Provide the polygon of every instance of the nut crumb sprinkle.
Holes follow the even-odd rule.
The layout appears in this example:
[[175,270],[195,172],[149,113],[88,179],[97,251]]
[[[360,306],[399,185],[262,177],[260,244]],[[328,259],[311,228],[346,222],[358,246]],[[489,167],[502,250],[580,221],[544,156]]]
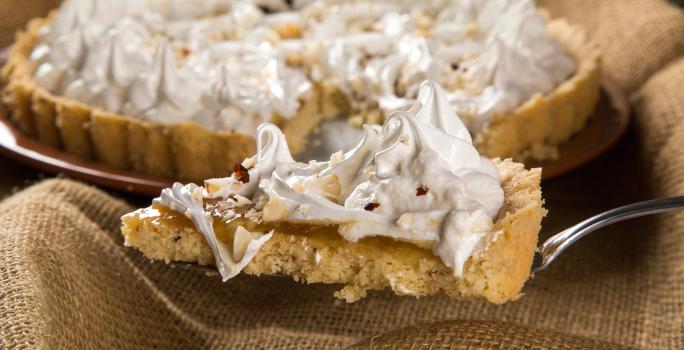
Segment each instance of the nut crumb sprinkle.
[[247,158],[240,164],[247,169],[251,169],[255,164],[256,163],[254,159],[252,158]]
[[364,210],[368,211],[372,211],[380,206],[380,203],[374,202],[370,202],[364,206]]
[[236,180],[241,182],[244,183],[248,183],[249,181],[249,173],[247,169],[241,164],[240,163],[236,163],[233,167],[233,175]]
[[416,196],[422,196],[426,195],[429,191],[429,189],[426,185],[422,185],[416,188]]

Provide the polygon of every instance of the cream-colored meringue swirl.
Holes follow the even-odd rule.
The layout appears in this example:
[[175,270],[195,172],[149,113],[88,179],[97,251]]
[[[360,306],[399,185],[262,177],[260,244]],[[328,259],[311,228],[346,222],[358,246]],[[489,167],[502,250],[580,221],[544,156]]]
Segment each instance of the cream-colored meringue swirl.
[[[450,103],[463,118],[471,133],[476,134],[496,115],[512,110],[537,93],[548,93],[574,71],[575,63],[549,34],[545,22],[531,0],[492,0],[486,1],[463,0],[420,4],[403,4],[400,10],[393,10],[388,6],[382,11],[371,10],[382,7],[378,3],[359,1],[332,6],[318,12],[313,26],[321,33],[335,33],[328,38],[325,51],[320,55],[321,79],[331,77],[346,90],[360,109],[376,102],[387,115],[393,111],[410,106],[415,99],[420,82],[426,79],[435,80],[445,87]],[[374,35],[357,31],[358,27],[369,28]],[[348,15],[340,18],[341,11]]]
[[[269,120],[276,114],[285,118],[295,116],[301,99],[312,87],[305,74],[285,65],[283,55],[265,39],[273,34],[261,10],[251,1],[125,0],[112,3],[99,0],[66,0],[56,19],[41,31],[40,44],[33,50],[32,59],[36,67],[34,75],[37,82],[51,91],[115,113],[121,113],[164,124],[193,121],[215,130],[234,130],[252,135],[260,123]],[[227,41],[222,37],[235,37]]]
[[[428,247],[458,276],[462,274],[463,266],[469,257],[485,248],[488,238],[493,239],[492,225],[503,203],[503,192],[497,170],[492,162],[480,156],[472,144],[469,133],[452,109],[442,88],[435,82],[428,81],[422,84],[418,98],[411,110],[393,112],[383,126],[365,125],[365,136],[358,146],[345,154],[336,153],[326,162],[299,163],[293,160],[282,132],[273,123],[259,126],[257,137],[257,155],[247,161],[248,181],[244,181],[244,174],[233,174],[230,178],[208,180],[205,189],[175,185],[172,190],[165,190],[158,202],[168,206],[175,205],[181,213],[191,209],[188,215],[196,222],[209,215],[200,206],[202,198],[225,199],[246,198],[263,212],[259,220],[308,224],[336,224],[340,235],[351,243],[370,236],[383,236]],[[215,247],[218,243],[212,228],[205,224],[199,228],[211,243],[219,264],[229,265]],[[251,242],[264,243],[266,238],[260,233]],[[202,191],[194,195],[195,210],[185,202],[191,201],[193,191]],[[236,272],[230,270],[221,272],[226,280]]]
[[133,81],[130,87],[130,98],[124,109],[128,114],[137,115],[145,119],[157,122],[180,122],[185,121],[188,115],[193,115],[201,111],[200,93],[205,87],[200,81],[184,76],[177,68],[174,55],[168,41],[162,41],[158,47],[152,66],[148,71],[141,72],[138,78]]
[[224,130],[231,129],[248,134],[253,134],[259,124],[270,121],[274,114],[282,116],[292,116],[296,114],[300,105],[299,101],[291,96],[306,96],[312,87],[308,79],[301,73],[286,66],[273,47],[267,46],[249,45],[245,43],[225,43],[220,46],[214,47],[213,53],[228,62],[221,66],[221,70],[209,90],[204,92],[202,100],[205,116],[197,115],[196,120],[208,119],[205,123],[212,119],[215,121],[214,127]]
[[[408,108],[416,99],[420,82],[430,78],[445,87],[450,104],[459,114],[472,134],[480,132],[493,117],[516,108],[535,94],[549,92],[575,70],[574,62],[548,33],[545,22],[530,0],[473,0],[412,2],[395,0],[339,2],[335,1],[229,0],[123,0],[114,2],[101,0],[65,0],[56,19],[41,31],[39,43],[32,53],[36,81],[51,91],[113,112],[126,114],[162,123],[196,122],[215,130],[232,130],[252,135],[260,123],[271,120],[274,115],[288,118],[296,115],[301,102],[312,89],[312,84],[331,81],[346,92],[357,112],[379,107],[387,117],[394,110]],[[292,23],[302,33],[297,39],[280,37],[275,28]],[[289,55],[300,55],[306,58],[306,67],[287,65]]]

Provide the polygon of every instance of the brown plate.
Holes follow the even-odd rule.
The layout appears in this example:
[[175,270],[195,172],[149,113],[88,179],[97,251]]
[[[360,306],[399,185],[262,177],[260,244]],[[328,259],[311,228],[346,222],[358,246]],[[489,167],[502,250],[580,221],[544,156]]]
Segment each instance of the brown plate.
[[[174,180],[126,171],[115,170],[99,163],[84,160],[43,144],[21,133],[9,119],[4,110],[0,109],[0,153],[48,173],[62,173],[71,177],[113,189],[145,195],[156,196],[162,189],[170,186]],[[596,111],[585,128],[570,140],[560,146],[558,159],[546,162],[529,162],[528,167],[543,167],[543,180],[555,177],[578,167],[599,156],[615,144],[626,129],[629,121],[629,105],[626,97],[608,79],[604,79],[600,98]],[[6,50],[1,50],[0,55],[0,67],[4,62]]]
[[541,162],[535,161],[527,161],[525,166],[529,168],[542,167],[542,178],[546,180],[568,172],[585,164],[603,154],[615,144],[625,132],[629,123],[630,116],[629,103],[626,96],[605,73],[602,77],[600,97],[596,109],[584,129],[583,129],[568,141],[558,146],[558,158],[554,160]]

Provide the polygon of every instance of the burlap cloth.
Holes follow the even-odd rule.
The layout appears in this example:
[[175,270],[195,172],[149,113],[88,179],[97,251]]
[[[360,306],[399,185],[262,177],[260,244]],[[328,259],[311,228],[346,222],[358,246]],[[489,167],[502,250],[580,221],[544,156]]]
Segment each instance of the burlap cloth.
[[[524,289],[526,295],[518,301],[498,307],[477,301],[455,302],[442,297],[415,299],[378,292],[351,306],[332,299],[332,286],[304,286],[287,279],[239,277],[224,284],[217,279],[150,263],[133,250],[124,248],[119,232],[119,216],[133,207],[94,188],[66,180],[46,180],[0,203],[0,347],[53,348],[124,348],[141,347],[172,348],[335,348],[351,345],[392,349],[401,347],[422,349],[500,347],[552,348],[605,347],[684,348],[684,215],[672,214],[640,219],[609,227],[577,244],[548,270],[533,278]],[[590,165],[544,184],[544,193],[550,213],[544,222],[543,237],[601,210],[638,200],[684,193],[684,12],[663,1],[607,1],[575,0],[542,3],[555,15],[562,15],[584,26],[601,44],[604,54],[604,67],[632,97],[634,120],[627,135],[616,148]],[[1,0],[0,39],[4,45],[11,40],[8,32],[31,16],[44,13],[49,5],[37,0]]]

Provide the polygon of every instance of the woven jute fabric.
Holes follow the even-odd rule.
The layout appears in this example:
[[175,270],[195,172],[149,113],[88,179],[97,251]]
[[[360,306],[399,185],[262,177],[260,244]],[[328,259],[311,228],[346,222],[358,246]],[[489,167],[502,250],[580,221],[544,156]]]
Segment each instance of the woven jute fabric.
[[[353,305],[332,299],[333,286],[300,284],[286,278],[257,278],[242,275],[226,283],[194,272],[170,268],[162,263],[150,263],[137,252],[123,247],[119,231],[119,216],[134,207],[94,188],[68,180],[46,180],[0,202],[0,348],[178,348],[311,349],[344,347],[389,349],[532,348],[684,348],[684,217],[681,213],[642,218],[608,227],[578,242],[548,270],[537,274],[525,287],[521,300],[498,306],[479,301],[453,301],[443,297],[415,299],[377,291]],[[603,69],[631,96],[633,119],[628,133],[613,150],[586,166],[542,185],[550,214],[543,223],[542,239],[599,211],[638,200],[684,194],[684,12],[667,2],[638,0],[570,0],[541,2],[555,16],[564,16],[584,26],[604,51]],[[0,0],[0,12],[3,16],[0,39],[9,42],[8,25],[16,26],[32,16],[45,13],[50,2]]]

